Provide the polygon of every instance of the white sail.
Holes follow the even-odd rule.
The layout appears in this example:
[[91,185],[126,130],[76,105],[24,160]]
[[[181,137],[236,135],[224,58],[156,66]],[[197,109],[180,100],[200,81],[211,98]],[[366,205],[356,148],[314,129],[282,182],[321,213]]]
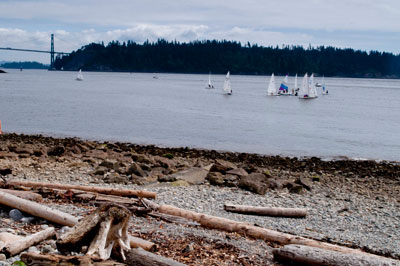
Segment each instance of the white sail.
[[298,78],[297,73],[295,77],[295,81],[294,88],[295,90],[298,89]]
[[77,76],[76,80],[81,81],[83,80],[83,77],[81,69],[80,69]]
[[307,73],[306,73],[303,78],[301,87],[300,91],[300,95],[301,99],[304,95],[308,95],[308,77]]
[[211,82],[211,72],[209,72],[209,75],[208,84],[206,84],[206,88],[209,89],[215,88],[214,87]]
[[310,77],[308,87],[308,95],[310,98],[314,98],[318,97],[317,92],[316,86],[315,86],[314,81],[314,77],[313,73]]
[[230,73],[229,70],[226,76],[226,78],[224,82],[223,91],[228,94],[232,94],[232,91],[230,81]]
[[274,73],[272,73],[269,84],[267,92],[268,95],[272,96],[277,95],[277,92],[275,82]]

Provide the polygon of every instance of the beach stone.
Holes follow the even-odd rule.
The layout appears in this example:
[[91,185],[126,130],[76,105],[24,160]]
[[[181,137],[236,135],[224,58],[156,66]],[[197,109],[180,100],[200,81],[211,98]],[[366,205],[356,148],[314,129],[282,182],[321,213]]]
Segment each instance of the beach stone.
[[23,217],[20,221],[24,223],[33,223],[31,222],[35,221],[35,217]]
[[10,209],[9,216],[10,218],[16,221],[20,221],[23,217],[24,219],[24,215],[17,209],[12,209],[11,211]]
[[1,253],[0,256],[0,261],[6,261],[6,257],[5,254]]
[[9,168],[4,168],[0,169],[0,175],[6,176],[7,175],[12,174],[12,170]]
[[233,169],[226,172],[226,174],[230,174],[240,176],[246,176],[249,174],[242,168],[235,168],[237,169]]
[[110,173],[109,175],[105,177],[104,182],[108,183],[112,183],[125,184],[129,182],[128,177],[119,175],[118,173],[114,172],[115,173]]
[[93,172],[93,175],[98,175],[102,176],[106,174],[108,171],[108,169],[106,167],[102,166],[98,166],[98,168],[97,166]]
[[14,149],[16,150],[14,152],[18,154],[33,154],[33,152],[32,148],[22,146],[22,147],[20,146]]
[[303,186],[298,184],[296,184],[292,186],[289,190],[290,193],[297,194],[301,194],[303,191]]
[[146,156],[142,154],[132,153],[131,157],[133,160],[133,161],[141,163],[149,164],[150,165],[154,165],[155,163],[155,161],[153,159]]
[[236,175],[231,174],[227,174],[226,176],[225,174],[224,181],[224,185],[228,187],[235,187],[237,186],[240,179],[240,177]]
[[127,171],[128,174],[134,174],[138,176],[145,177],[147,176],[143,169],[137,164],[136,163],[132,163],[128,170]]
[[168,176],[171,178],[175,178],[175,180],[183,180],[193,185],[196,184],[201,184],[205,182],[208,172],[208,171],[202,168],[198,167],[193,167],[176,173]]
[[156,163],[160,166],[164,168],[170,169],[175,167],[175,162],[172,160],[164,157],[158,156],[154,156],[154,159]]
[[40,252],[36,246],[31,246],[30,248],[29,246],[28,252],[31,253],[40,253]]
[[284,188],[284,185],[286,181],[281,179],[268,179],[269,188],[275,190],[280,190]]
[[143,184],[147,183],[147,181],[145,177],[138,176],[134,174],[132,174],[130,178],[130,182],[133,184],[140,185],[145,185]]
[[298,177],[295,181],[295,183],[300,185],[302,186],[309,191],[311,191],[311,184],[306,178],[302,177]]
[[192,185],[187,182],[188,181],[182,180],[176,180],[178,181],[170,182],[169,184],[170,186],[175,187],[185,186],[186,187]]
[[47,151],[47,155],[50,156],[60,156],[65,152],[65,148],[62,146],[56,146],[51,148]]
[[210,182],[211,185],[222,186],[224,183],[224,175],[219,172],[209,172],[207,175],[206,179]]
[[242,177],[238,185],[241,188],[258,194],[263,195],[265,194],[268,188],[267,179],[265,175],[261,173],[253,173],[246,176]]
[[113,160],[105,160],[103,161],[98,165],[101,166],[105,167],[111,170],[118,170],[119,166],[119,163],[117,161]]
[[230,162],[224,160],[218,159],[217,159],[215,164],[211,167],[210,172],[220,172],[224,174],[228,171],[232,169],[237,168],[236,165]]

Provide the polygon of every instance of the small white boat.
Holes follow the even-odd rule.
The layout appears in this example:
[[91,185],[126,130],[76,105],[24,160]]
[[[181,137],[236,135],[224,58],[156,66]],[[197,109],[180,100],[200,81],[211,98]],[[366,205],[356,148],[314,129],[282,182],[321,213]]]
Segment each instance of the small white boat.
[[276,88],[275,82],[274,73],[272,73],[268,87],[267,91],[267,95],[270,96],[279,96],[279,95]]
[[209,74],[208,84],[206,84],[205,88],[208,89],[214,89],[214,86],[211,82],[211,71]]
[[303,78],[302,85],[300,92],[299,100],[300,99],[314,99],[318,97],[317,91],[314,82],[314,75],[312,74],[308,80],[308,78],[307,72]]
[[83,81],[84,80],[83,77],[81,69],[80,69],[77,76],[76,80],[79,81]]
[[228,70],[224,83],[223,90],[225,94],[230,95],[232,94],[232,90],[230,82],[230,73]]

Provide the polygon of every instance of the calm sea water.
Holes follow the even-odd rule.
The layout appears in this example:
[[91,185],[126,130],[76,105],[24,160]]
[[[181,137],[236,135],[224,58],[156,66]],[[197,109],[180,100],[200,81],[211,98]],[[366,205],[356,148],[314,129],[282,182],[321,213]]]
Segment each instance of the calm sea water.
[[[379,159],[400,161],[400,80],[325,78],[330,95],[321,95],[321,91],[318,99],[300,100],[296,97],[267,97],[266,93],[269,77],[231,75],[233,95],[227,96],[222,93],[224,75],[213,75],[212,80],[217,89],[211,90],[204,89],[209,75],[157,74],[158,79],[153,78],[154,74],[132,73],[83,73],[85,81],[76,81],[76,72],[54,72],[43,70],[8,70],[8,74],[0,74],[0,118],[4,132],[37,133],[55,136],[76,136],[86,139],[123,141],[164,146],[191,147],[265,154],[296,156],[318,156],[326,158],[341,156],[356,158]],[[289,83],[292,88],[294,81],[292,77]],[[276,77],[277,84],[283,77]]]

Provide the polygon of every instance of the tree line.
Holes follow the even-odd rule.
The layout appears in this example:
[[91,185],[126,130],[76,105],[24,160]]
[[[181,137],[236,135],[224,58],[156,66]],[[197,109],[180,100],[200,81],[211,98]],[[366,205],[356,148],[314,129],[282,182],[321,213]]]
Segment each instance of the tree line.
[[296,46],[266,47],[248,43],[243,45],[239,42],[210,40],[185,43],[160,39],[155,42],[146,41],[142,45],[132,41],[123,42],[113,41],[105,45],[101,43],[93,43],[86,45],[66,56],[56,58],[55,69],[94,71],[162,72],[189,73],[225,73],[229,70],[234,74],[267,75],[273,73],[277,74],[314,73],[327,76],[386,78],[400,78],[400,55],[385,52],[373,51],[369,52],[347,48],[343,49],[329,46],[309,47]]
[[13,69],[21,69],[19,68],[26,69],[48,69],[49,67],[49,65],[43,64],[38,62],[30,61],[26,61],[22,62],[7,62],[2,64],[1,67]]

